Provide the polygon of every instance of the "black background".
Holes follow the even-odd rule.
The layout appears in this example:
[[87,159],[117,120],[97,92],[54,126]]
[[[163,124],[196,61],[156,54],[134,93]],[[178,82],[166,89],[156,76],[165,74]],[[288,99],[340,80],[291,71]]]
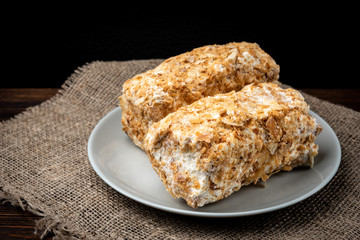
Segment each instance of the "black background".
[[294,4],[290,6],[285,6],[279,11],[275,12],[265,7],[261,11],[255,6],[244,8],[232,6],[222,8],[215,5],[207,9],[200,10],[187,6],[181,9],[174,7],[156,10],[110,6],[89,12],[69,11],[68,8],[53,7],[37,11],[16,11],[4,20],[2,16],[3,59],[6,63],[2,64],[3,74],[0,87],[60,87],[63,83],[78,67],[95,60],[106,61],[116,61],[137,59],[166,58],[209,44],[222,44],[230,42],[246,41],[258,43],[262,49],[269,53],[280,66],[280,81],[298,88],[359,88],[358,63],[358,44],[356,16],[344,9],[337,6],[328,7],[300,6]]

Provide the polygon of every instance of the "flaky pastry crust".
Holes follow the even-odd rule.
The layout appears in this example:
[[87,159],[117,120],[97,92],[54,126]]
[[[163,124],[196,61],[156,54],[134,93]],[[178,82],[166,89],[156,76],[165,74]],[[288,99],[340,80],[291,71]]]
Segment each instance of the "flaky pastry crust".
[[318,147],[314,142],[321,129],[315,118],[308,113],[309,107],[299,92],[293,89],[283,89],[274,84],[268,83],[248,85],[240,91],[203,98],[189,105],[182,107],[151,126],[146,137],[144,147],[151,161],[153,167],[172,196],[185,199],[188,205],[195,208],[225,198],[245,185],[256,183],[260,180],[265,181],[273,174],[281,170],[291,171],[294,167],[308,163],[312,165],[314,157],[318,152]]
[[149,126],[181,107],[192,103],[204,97],[227,92],[240,90],[246,85],[253,83],[266,82],[274,82],[278,80],[279,76],[279,67],[271,57],[261,49],[258,45],[253,43],[242,42],[240,43],[231,43],[223,45],[211,45],[200,47],[188,52],[170,58],[166,60],[154,69],[135,76],[124,83],[123,88],[123,94],[119,98],[122,111],[122,121],[123,129],[138,147],[143,147],[143,141]]

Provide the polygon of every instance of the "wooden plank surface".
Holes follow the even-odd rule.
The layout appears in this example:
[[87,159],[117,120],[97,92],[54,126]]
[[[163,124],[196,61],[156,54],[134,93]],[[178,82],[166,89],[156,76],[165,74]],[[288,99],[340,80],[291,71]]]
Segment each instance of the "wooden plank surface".
[[[31,106],[37,105],[53,96],[58,92],[58,88],[2,88],[0,91],[0,120],[7,120]],[[0,203],[0,239],[39,239],[34,233],[35,220],[42,218],[37,216],[18,207],[14,207],[7,203],[3,205]],[[305,92],[324,100],[345,106],[357,111],[360,111],[360,89],[300,89]],[[53,235],[49,234],[45,239],[51,239]]]

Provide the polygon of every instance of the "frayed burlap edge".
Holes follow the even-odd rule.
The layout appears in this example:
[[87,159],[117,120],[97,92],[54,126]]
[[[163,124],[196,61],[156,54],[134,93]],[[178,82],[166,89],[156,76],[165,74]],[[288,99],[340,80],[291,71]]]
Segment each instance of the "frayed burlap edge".
[[[70,226],[69,222],[64,219],[64,216],[60,217],[55,213],[50,210],[45,211],[37,206],[41,206],[41,204],[37,204],[37,202],[33,200],[30,202],[14,187],[0,180],[0,204],[9,203],[14,206],[17,206],[38,216],[43,217],[36,221],[35,233],[41,238],[44,238],[50,232],[54,234],[54,239],[102,239],[100,238],[94,238],[94,236],[86,232],[81,231],[80,229],[76,229],[72,226]],[[97,62],[91,62],[77,69],[65,82],[62,87],[56,95],[50,99],[36,106],[28,108],[27,110],[17,115],[11,119],[0,123],[0,127],[8,121],[13,121],[22,116],[30,114],[39,108],[55,101],[64,96],[68,90],[70,90],[72,86],[77,79],[83,72],[88,70],[90,65]],[[304,94],[304,98],[315,99],[314,97]],[[325,104],[325,100],[321,103]],[[97,63],[101,63],[98,60]],[[348,108],[342,107],[344,109]]]
[[[4,182],[2,182],[0,178],[0,204],[11,204],[12,206],[19,207],[24,211],[28,211],[43,218],[35,221],[34,234],[38,236],[41,240],[50,233],[54,234],[53,240],[62,239],[76,240],[83,239],[103,239],[77,229],[73,229],[68,222],[64,218],[60,219],[57,217],[56,213],[48,212],[34,206],[42,204],[27,201],[25,197],[20,194],[16,194],[16,188],[15,188]],[[51,104],[64,96],[67,92],[84,72],[88,71],[92,65],[104,63],[103,61],[95,61],[86,63],[75,70],[67,80],[63,83],[61,87],[55,95],[49,99],[35,106],[28,107],[22,112],[7,120],[0,122],[0,127],[11,121],[15,121],[25,115],[25,116],[34,112],[38,109],[47,104]],[[133,60],[123,61],[123,63],[136,63],[140,62],[155,66],[161,63],[163,59],[145,59],[143,60]]]
[[[42,217],[41,219],[35,221],[35,225],[34,234],[38,236],[41,240],[50,233],[54,234],[53,240],[62,239],[76,240],[83,239],[90,239],[85,232],[84,234],[78,230],[70,230],[68,224],[63,220],[58,219],[54,213],[47,213],[40,209],[34,206],[36,205],[29,202],[23,197],[13,193],[17,191],[7,184],[0,182],[0,204],[11,204],[12,206],[19,207],[24,211],[32,212],[34,215]],[[11,118],[8,120],[0,122],[0,126],[4,124],[9,121],[15,120],[21,116],[27,114],[32,113],[35,108],[39,108],[43,105],[52,102],[63,96],[63,94],[67,91],[82,72],[87,70],[89,65],[101,61],[96,61],[91,63],[87,63],[75,70],[73,74],[65,81],[59,90],[54,96],[40,104],[35,106],[29,107],[24,111]]]
[[76,232],[71,231],[66,225],[66,223],[64,223],[59,219],[54,218],[55,214],[47,214],[33,205],[29,202],[28,202],[23,198],[19,196],[14,194],[10,194],[11,190],[7,191],[3,191],[3,188],[0,188],[0,204],[11,204],[12,206],[19,207],[24,211],[28,211],[37,216],[43,217],[40,219],[35,221],[35,225],[34,234],[38,236],[41,240],[50,233],[52,233],[55,235],[53,239],[84,239],[86,234],[80,234]]

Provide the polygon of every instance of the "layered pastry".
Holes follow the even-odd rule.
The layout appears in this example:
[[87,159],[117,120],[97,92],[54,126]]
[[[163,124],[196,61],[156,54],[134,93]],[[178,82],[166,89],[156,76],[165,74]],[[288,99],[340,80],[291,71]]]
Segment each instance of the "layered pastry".
[[144,142],[144,147],[154,169],[161,179],[167,190],[173,197],[185,199],[188,205],[194,208],[225,198],[243,186],[261,181],[265,181],[273,174],[282,170],[289,171],[298,166],[306,164],[312,166],[314,159],[318,152],[318,147],[314,142],[321,129],[315,118],[309,114],[309,107],[300,93],[293,89],[282,89],[277,85],[268,83],[246,85],[241,91],[217,95],[203,98],[189,105],[180,108],[159,121],[151,125]]
[[154,69],[135,76],[124,83],[122,93],[123,93],[119,98],[122,111],[122,121],[123,129],[138,147],[143,148],[143,141],[149,127],[154,123],[159,121],[170,113],[174,112],[179,108],[190,104],[202,98],[215,95],[221,93],[227,93],[233,91],[238,91],[248,84],[266,82],[276,82],[279,77],[279,67],[271,57],[260,48],[257,44],[243,42],[239,43],[231,43],[224,45],[210,45],[194,49],[194,50],[170,58],[166,60]]

